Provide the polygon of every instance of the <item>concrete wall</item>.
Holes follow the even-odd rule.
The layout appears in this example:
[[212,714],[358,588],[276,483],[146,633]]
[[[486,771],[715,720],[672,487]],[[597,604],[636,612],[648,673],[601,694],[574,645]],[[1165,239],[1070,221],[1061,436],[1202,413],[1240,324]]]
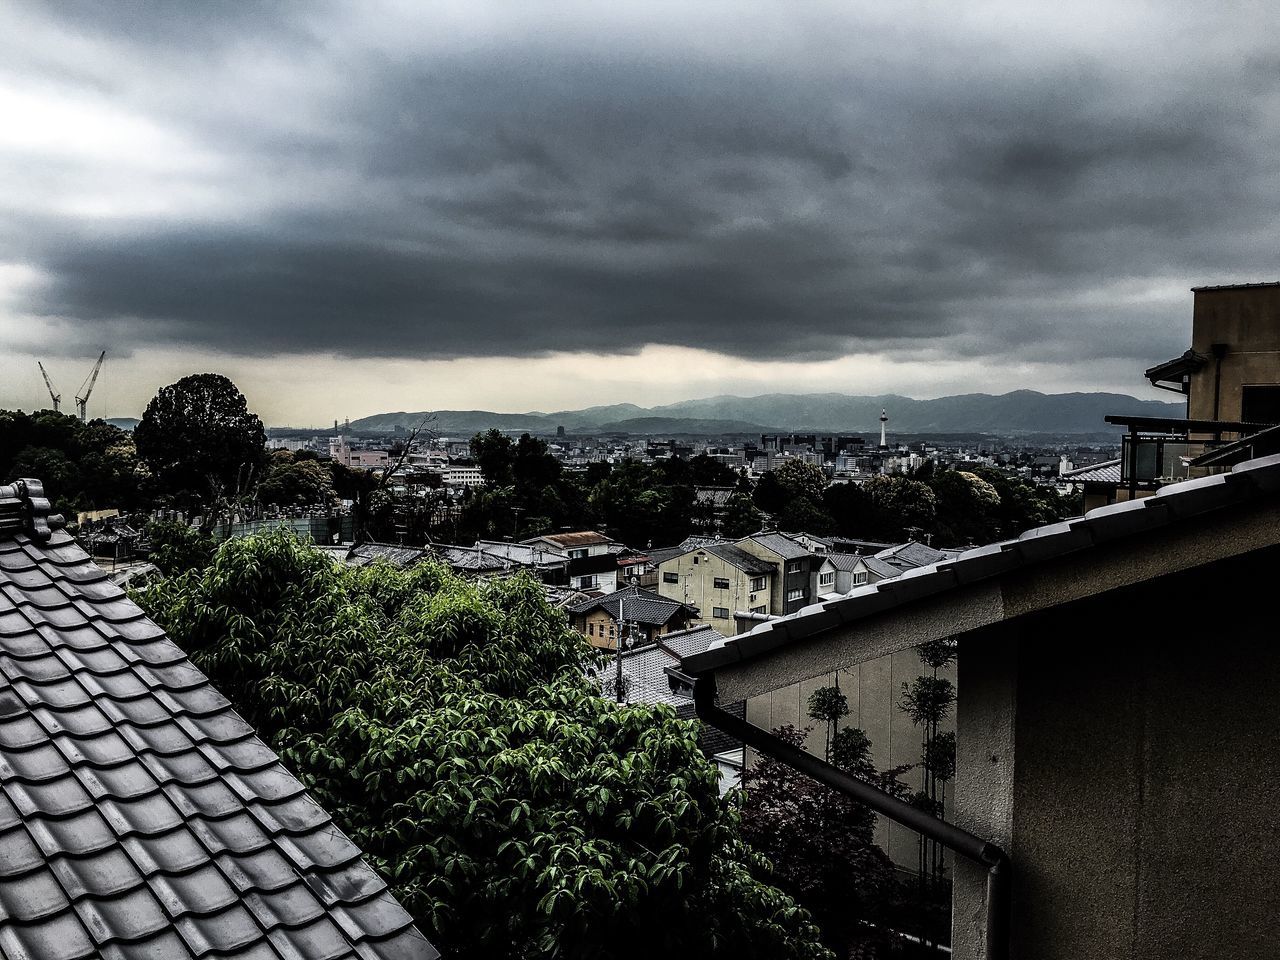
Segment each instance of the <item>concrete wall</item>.
[[[807,718],[808,697],[818,688],[837,685],[847,697],[850,713],[841,725],[861,728],[871,740],[873,762],[879,771],[919,762],[923,733],[898,706],[903,685],[932,670],[922,664],[914,650],[907,650],[747,699],[747,720],[769,731],[788,724],[799,728],[813,726],[804,747],[819,757],[825,748],[825,731],[822,724]],[[917,869],[918,834],[882,817],[877,822],[876,841],[903,869]],[[914,790],[920,787],[919,771],[905,773],[901,780]],[[941,670],[939,675],[956,682],[955,665]],[[942,732],[955,731],[954,717],[941,727]],[[946,805],[948,818],[952,809],[950,785]]]
[[1198,352],[1211,358],[1204,368],[1192,375],[1189,408],[1189,416],[1194,419],[1213,419],[1215,362],[1212,358],[1212,343],[1228,344],[1228,352],[1222,361],[1221,384],[1218,420],[1238,420],[1241,414],[1242,384],[1280,384],[1280,287],[1196,292],[1194,301],[1192,346]]
[[[964,640],[960,657],[960,778],[956,821],[1004,845],[1012,857],[1014,885],[1013,956],[1038,960],[1266,958],[1276,957],[1275,922],[1280,913],[1280,872],[1274,852],[1280,833],[1280,745],[1274,719],[1280,710],[1280,647],[1269,597],[1280,562],[1280,548],[1272,548],[1078,603],[1049,617],[1033,617]],[[953,938],[956,960],[975,960],[983,954],[983,871],[958,863]]]

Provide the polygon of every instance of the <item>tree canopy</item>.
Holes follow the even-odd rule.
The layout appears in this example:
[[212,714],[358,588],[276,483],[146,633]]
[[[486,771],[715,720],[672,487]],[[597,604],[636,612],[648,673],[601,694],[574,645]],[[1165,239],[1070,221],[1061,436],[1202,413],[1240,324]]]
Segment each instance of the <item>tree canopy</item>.
[[744,843],[734,802],[719,798],[717,769],[698,749],[696,724],[679,720],[668,707],[619,706],[602,699],[583,671],[588,650],[532,580],[523,576],[483,583],[463,581],[440,566],[345,568],[283,532],[227,541],[207,567],[152,583],[138,598],[279,752],[379,869],[427,934],[452,958],[643,958],[665,954],[717,958],[829,958],[806,912],[772,884],[768,863]]
[[161,389],[148,405],[133,435],[139,457],[149,466],[163,492],[209,504],[251,485],[265,458],[265,431],[260,418],[248,411],[246,399],[229,379],[216,373],[190,375]]
[[20,411],[0,410],[0,478],[33,477],[41,480],[55,511],[64,513],[74,520],[75,511],[114,508],[127,511],[141,504],[139,485],[144,479],[139,472],[134,442],[128,434],[98,419],[83,424],[77,417],[45,409],[31,414]]

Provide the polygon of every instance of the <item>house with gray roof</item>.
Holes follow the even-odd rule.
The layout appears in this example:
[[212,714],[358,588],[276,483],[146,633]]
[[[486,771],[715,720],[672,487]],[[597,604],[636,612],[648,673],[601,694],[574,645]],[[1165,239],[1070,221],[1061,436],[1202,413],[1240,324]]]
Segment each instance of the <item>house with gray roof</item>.
[[[675,687],[693,696],[698,716],[954,851],[951,955],[958,960],[985,958],[1273,957],[1275,918],[1280,912],[1280,873],[1270,840],[1280,835],[1280,745],[1268,719],[1280,709],[1280,656],[1274,607],[1267,602],[1280,566],[1280,454],[1239,463],[1228,471],[1161,487],[1150,497],[1124,501],[914,569],[770,622],[688,656],[668,672]],[[721,707],[945,638],[958,647],[957,757],[953,816],[948,823],[847,775]]]
[[781,575],[777,565],[754,555],[736,545],[712,540],[673,555],[664,556],[655,550],[661,558],[657,564],[659,593],[664,597],[689,605],[698,611],[697,617],[726,633],[733,633],[736,613],[768,614],[774,579]]
[[615,649],[620,635],[627,645],[648,644],[666,634],[683,630],[700,615],[697,608],[637,586],[632,586],[605,595],[589,597],[567,607],[571,626],[585,637],[591,645],[606,649]]
[[93,562],[61,526],[36,480],[0,485],[0,956],[14,960],[189,960],[212,957],[252,960],[429,960],[439,956],[355,845],[193,663]]

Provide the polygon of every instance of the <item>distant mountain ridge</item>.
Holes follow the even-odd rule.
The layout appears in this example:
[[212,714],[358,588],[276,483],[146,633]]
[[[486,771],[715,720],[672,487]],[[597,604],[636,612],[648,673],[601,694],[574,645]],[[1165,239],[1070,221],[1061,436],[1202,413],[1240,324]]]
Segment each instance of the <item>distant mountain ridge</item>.
[[[626,433],[652,435],[684,432],[702,434],[776,431],[878,432],[881,409],[888,410],[890,433],[1102,433],[1112,429],[1102,419],[1109,414],[1167,417],[1183,416],[1183,403],[1145,400],[1115,393],[1080,393],[1046,394],[1028,389],[997,395],[976,393],[922,400],[895,395],[856,396],[833,393],[809,394],[776,394],[752,397],[720,396],[644,408],[628,403],[554,412],[502,413],[478,410],[435,410],[432,428],[441,433],[469,433],[490,428],[553,433],[561,425],[570,433]],[[411,429],[431,413],[396,412],[379,414],[352,421],[354,431],[393,431],[397,426]]]

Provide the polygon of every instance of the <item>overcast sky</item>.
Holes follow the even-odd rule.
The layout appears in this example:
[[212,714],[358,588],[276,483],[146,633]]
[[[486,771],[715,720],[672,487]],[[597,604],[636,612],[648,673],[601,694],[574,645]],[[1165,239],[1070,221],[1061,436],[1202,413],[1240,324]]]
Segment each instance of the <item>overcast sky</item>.
[[0,2],[0,407],[41,405],[40,357],[69,401],[101,348],[109,352],[91,412],[135,417],[158,387],[190,372],[230,374],[269,423],[316,423],[396,409],[555,409],[627,400],[645,405],[710,394],[829,390],[933,396],[969,391],[1111,389],[1148,397],[1140,371],[1186,349],[1193,285],[1279,278],[1280,53],[1270,3],[1096,3],[623,2],[209,3]]

